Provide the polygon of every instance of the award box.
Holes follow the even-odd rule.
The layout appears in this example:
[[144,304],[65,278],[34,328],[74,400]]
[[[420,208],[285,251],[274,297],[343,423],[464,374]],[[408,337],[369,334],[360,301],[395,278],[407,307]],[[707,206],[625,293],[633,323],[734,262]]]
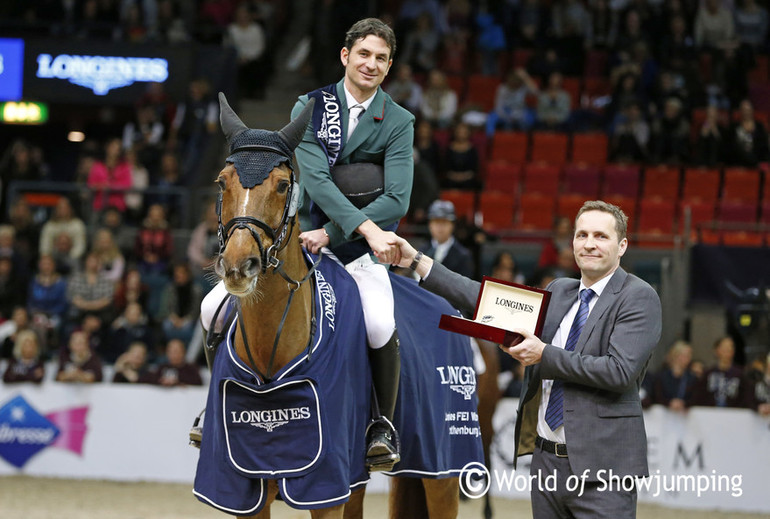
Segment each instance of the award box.
[[485,276],[482,280],[473,319],[469,319],[445,314],[440,319],[439,328],[508,346],[514,345],[524,340],[521,335],[511,330],[522,327],[537,336],[541,334],[550,298],[550,292],[545,290],[505,281]]

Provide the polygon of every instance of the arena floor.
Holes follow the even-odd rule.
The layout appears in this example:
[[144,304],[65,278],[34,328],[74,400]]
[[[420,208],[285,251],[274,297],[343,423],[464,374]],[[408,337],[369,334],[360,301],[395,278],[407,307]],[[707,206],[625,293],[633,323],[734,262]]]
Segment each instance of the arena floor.
[[[226,515],[198,502],[192,495],[190,486],[178,484],[142,483],[126,483],[90,480],[75,480],[15,476],[0,478],[0,519],[49,519],[53,517],[69,519],[210,519],[227,517]],[[640,504],[638,519],[768,519],[764,514],[743,514],[732,512],[702,511],[685,511]],[[531,510],[528,501],[495,499],[493,504],[497,517],[506,519],[531,517]],[[370,519],[383,519],[387,517],[387,500],[384,494],[369,494],[365,502],[365,518]],[[284,503],[277,503],[272,510],[273,519],[309,518],[309,513],[290,509]],[[482,518],[482,504],[480,500],[461,502],[459,519]]]

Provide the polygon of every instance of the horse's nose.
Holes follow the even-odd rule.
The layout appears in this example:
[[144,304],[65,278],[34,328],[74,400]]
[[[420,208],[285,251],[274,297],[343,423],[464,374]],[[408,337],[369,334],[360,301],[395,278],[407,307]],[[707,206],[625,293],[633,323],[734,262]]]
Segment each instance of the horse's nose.
[[239,278],[244,278],[248,279],[257,276],[261,268],[261,259],[257,256],[250,256],[232,264],[223,254],[215,261],[214,268],[217,275],[222,278],[229,276]]
[[255,256],[250,256],[244,260],[241,264],[241,270],[245,278],[249,278],[253,277],[257,275],[261,267],[261,262],[259,257]]

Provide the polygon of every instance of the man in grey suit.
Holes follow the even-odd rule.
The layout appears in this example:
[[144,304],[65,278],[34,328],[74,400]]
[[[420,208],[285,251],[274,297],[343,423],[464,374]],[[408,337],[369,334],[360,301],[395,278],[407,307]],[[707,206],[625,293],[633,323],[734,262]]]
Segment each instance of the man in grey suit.
[[[620,260],[627,248],[627,217],[618,207],[601,201],[588,201],[576,216],[573,249],[582,279],[558,278],[547,287],[552,293],[541,339],[524,330],[517,330],[524,338],[518,345],[500,347],[527,367],[518,412],[515,435],[515,457],[532,453],[531,474],[537,476],[532,485],[531,498],[534,518],[632,518],[636,516],[637,489],[632,484],[635,478],[648,476],[646,436],[639,391],[648,362],[661,334],[661,309],[659,297],[647,283],[620,268]],[[403,239],[398,240],[402,255],[399,265],[416,269],[424,288],[443,296],[461,310],[474,309],[480,284],[451,272],[416,251]]]

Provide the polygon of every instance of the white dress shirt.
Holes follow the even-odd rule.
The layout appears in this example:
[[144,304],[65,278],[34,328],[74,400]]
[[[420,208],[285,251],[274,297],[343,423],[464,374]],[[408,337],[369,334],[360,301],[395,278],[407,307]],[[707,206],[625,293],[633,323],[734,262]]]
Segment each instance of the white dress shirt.
[[347,137],[349,139],[356,127],[363,113],[371,104],[376,93],[376,91],[367,99],[359,103],[343,84],[347,104],[349,111],[349,115]]

